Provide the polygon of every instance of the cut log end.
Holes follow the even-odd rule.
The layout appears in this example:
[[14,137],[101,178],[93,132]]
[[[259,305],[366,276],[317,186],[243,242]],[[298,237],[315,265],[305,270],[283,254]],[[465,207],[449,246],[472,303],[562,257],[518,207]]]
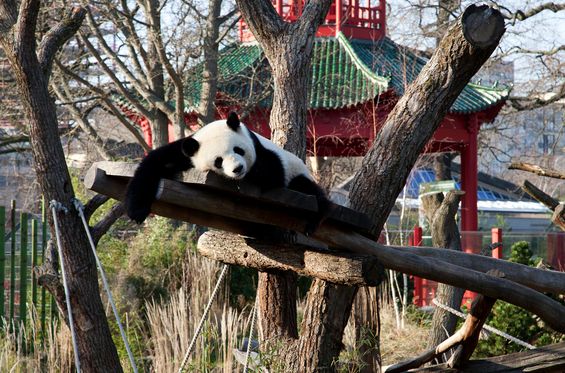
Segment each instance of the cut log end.
[[462,17],[462,26],[464,37],[469,43],[475,47],[483,49],[489,48],[498,43],[505,31],[504,19],[500,11],[486,5],[477,6],[471,4],[465,11]]

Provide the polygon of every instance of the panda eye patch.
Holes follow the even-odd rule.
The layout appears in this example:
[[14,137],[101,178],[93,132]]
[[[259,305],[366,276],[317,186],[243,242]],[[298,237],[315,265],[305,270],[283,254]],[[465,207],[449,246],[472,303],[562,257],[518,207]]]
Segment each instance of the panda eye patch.
[[219,169],[223,168],[222,167],[223,159],[222,157],[217,157],[214,162],[214,166]]
[[245,151],[241,148],[236,146],[236,147],[233,148],[233,150],[235,153],[240,155],[243,156],[245,155]]

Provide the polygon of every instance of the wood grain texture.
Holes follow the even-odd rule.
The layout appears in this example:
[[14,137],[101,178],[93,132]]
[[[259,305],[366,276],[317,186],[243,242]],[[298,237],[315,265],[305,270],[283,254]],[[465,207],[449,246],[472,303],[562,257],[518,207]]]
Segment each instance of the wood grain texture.
[[377,286],[381,281],[382,268],[377,260],[370,256],[355,255],[342,252],[318,252],[296,245],[276,245],[258,242],[257,240],[219,231],[208,231],[199,238],[197,248],[201,255],[230,264],[254,268],[260,271],[278,270],[283,271],[293,271],[301,275],[317,278],[337,284],[364,286]]

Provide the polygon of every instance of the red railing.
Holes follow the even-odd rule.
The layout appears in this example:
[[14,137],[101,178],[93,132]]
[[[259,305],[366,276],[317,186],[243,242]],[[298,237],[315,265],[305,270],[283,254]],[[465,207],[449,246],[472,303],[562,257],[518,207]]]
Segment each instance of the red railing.
[[[334,37],[340,31],[350,38],[376,40],[382,38],[386,32],[385,2],[368,0],[364,1],[354,0],[336,0],[331,6],[324,23],[319,28],[317,32],[317,37]],[[278,14],[280,14],[285,21],[290,22],[296,21],[302,14],[305,2],[304,0],[273,0],[272,2]],[[239,21],[239,30],[240,40],[244,42],[255,40],[243,19]]]

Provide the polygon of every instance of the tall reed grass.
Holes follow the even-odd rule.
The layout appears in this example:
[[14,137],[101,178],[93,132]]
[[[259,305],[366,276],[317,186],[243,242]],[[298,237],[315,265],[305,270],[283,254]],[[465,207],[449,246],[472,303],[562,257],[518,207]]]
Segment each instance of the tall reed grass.
[[[193,253],[188,253],[184,264],[182,286],[177,292],[172,294],[167,304],[153,301],[147,303],[147,312],[151,349],[152,371],[157,372],[177,372],[180,366],[217,280],[221,267],[219,263],[199,256]],[[197,372],[233,372],[238,370],[238,364],[234,359],[232,351],[240,345],[243,338],[248,332],[250,311],[246,309],[240,311],[229,306],[227,292],[228,288],[224,283],[224,288],[218,292],[218,296],[213,303],[202,333],[198,339],[189,359],[188,369]]]

